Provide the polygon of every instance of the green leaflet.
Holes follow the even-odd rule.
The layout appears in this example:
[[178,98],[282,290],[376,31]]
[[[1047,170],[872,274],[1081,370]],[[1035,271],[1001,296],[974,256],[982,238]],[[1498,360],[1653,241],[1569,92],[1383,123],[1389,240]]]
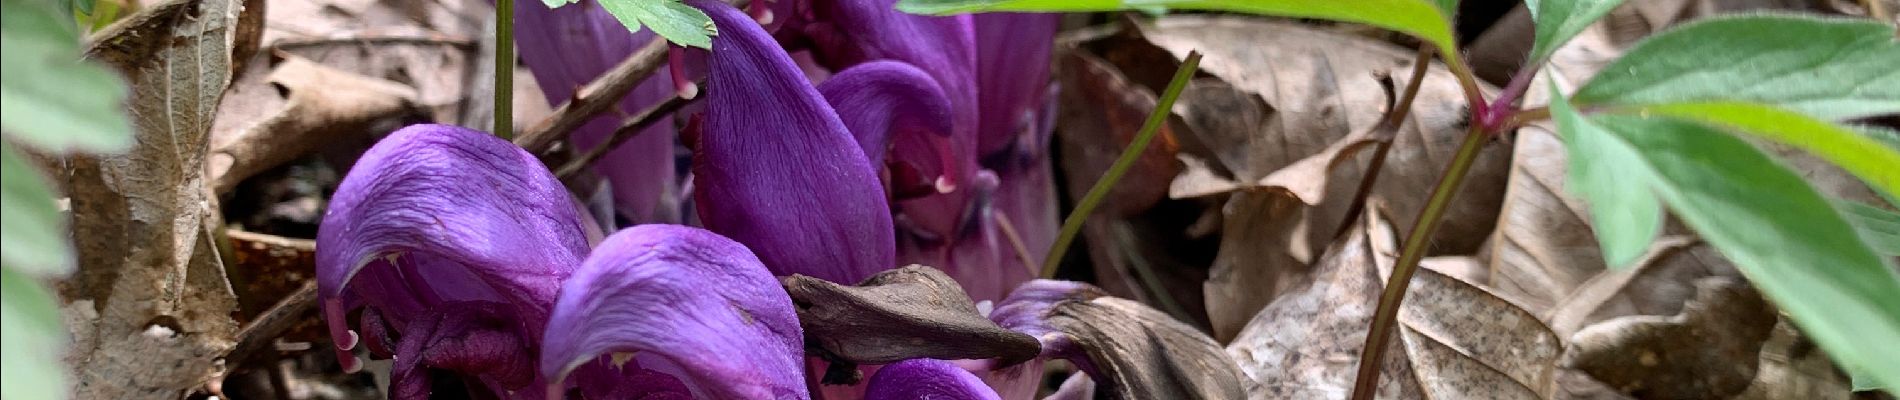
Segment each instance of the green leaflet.
[[1525,0],[1526,6],[1535,23],[1535,36],[1533,48],[1527,62],[1537,62],[1546,58],[1559,47],[1620,4],[1624,0]]
[[[1588,117],[1601,130],[1574,130],[1560,125],[1567,135],[1592,135],[1621,143],[1636,153],[1636,159],[1622,160],[1648,172],[1624,179],[1641,179],[1678,217],[1737,265],[1750,281],[1792,317],[1799,327],[1848,370],[1867,371],[1869,379],[1883,383],[1900,382],[1900,347],[1889,342],[1900,335],[1900,278],[1886,260],[1875,253],[1835,208],[1797,175],[1742,140],[1704,126],[1676,119],[1614,115]],[[1593,212],[1625,212],[1593,204]],[[1592,153],[1571,153],[1571,158],[1592,157]]]
[[119,76],[103,67],[82,61],[77,29],[69,9],[63,10],[56,7],[68,3],[49,0],[0,0],[0,72],[0,126],[10,140],[45,151],[62,153],[70,150],[119,151],[131,145],[131,128],[121,111],[128,92]]
[[1854,174],[1867,182],[1877,190],[1900,193],[1900,151],[1886,145],[1871,137],[1837,125],[1811,118],[1805,115],[1763,105],[1739,102],[1709,102],[1663,104],[1639,108],[1635,112],[1640,114],[1676,117],[1731,129],[1793,146],[1820,157]]
[[9,400],[55,400],[65,398],[68,390],[60,353],[66,348],[66,332],[52,294],[35,278],[18,273],[10,264],[0,269],[0,352],[6,355],[0,358],[0,380],[6,383],[0,386],[0,397]]
[[1588,200],[1591,224],[1608,265],[1614,268],[1626,267],[1644,253],[1661,229],[1663,215],[1660,202],[1648,187],[1653,178],[1641,162],[1642,155],[1627,142],[1620,140],[1579,113],[1561,97],[1555,97],[1550,106],[1553,118],[1564,141],[1568,157],[1566,185],[1570,192]]
[[1783,15],[1752,15],[1709,19],[1651,36],[1606,68],[1576,92],[1572,101],[1579,106],[1631,106],[1686,102],[1741,101],[1780,107],[1828,121],[1900,111],[1900,54],[1900,44],[1893,39],[1892,28],[1874,21]]
[[1161,7],[1172,10],[1211,10],[1288,17],[1322,19],[1367,24],[1412,35],[1433,44],[1444,54],[1456,54],[1456,45],[1449,17],[1458,0],[1360,0],[1346,1],[1324,0],[900,0],[896,7],[904,12],[939,15],[972,12],[1089,12]]
[[643,25],[674,44],[709,49],[711,37],[717,33],[710,19],[704,12],[684,4],[677,0],[600,0],[601,6],[623,24],[631,31],[638,31]]
[[1862,236],[1872,247],[1876,251],[1888,256],[1900,256],[1900,214],[1864,203],[1852,201],[1839,201],[1838,206],[1846,218],[1858,229]]
[[0,243],[0,261],[9,270],[37,277],[60,276],[70,273],[73,267],[72,250],[65,232],[63,219],[54,201],[52,194],[37,168],[29,163],[12,145],[0,142],[0,205]]

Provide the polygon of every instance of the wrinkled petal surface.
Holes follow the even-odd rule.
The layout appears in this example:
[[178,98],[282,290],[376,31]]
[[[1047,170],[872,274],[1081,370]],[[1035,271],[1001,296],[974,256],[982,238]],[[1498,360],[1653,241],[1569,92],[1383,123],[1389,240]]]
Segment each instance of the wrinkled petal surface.
[[[651,30],[629,31],[594,0],[585,0],[550,10],[541,2],[523,2],[515,6],[517,50],[550,105],[557,106],[571,99],[578,89],[612,68],[638,49],[656,38]],[[673,123],[667,116],[603,156],[593,168],[610,183],[617,212],[634,223],[675,222],[677,217],[669,214],[678,206],[663,198],[675,175]],[[621,121],[613,115],[632,115],[671,96],[674,92],[669,79],[665,74],[656,74],[639,83],[618,105],[619,113],[609,112],[584,124],[571,133],[571,141],[578,149],[590,149],[606,142]]]
[[830,106],[807,81],[788,55],[747,15],[718,0],[695,0],[687,2],[706,11],[721,33],[713,39],[703,130],[696,144],[694,170],[696,206],[705,227],[751,247],[776,275],[800,273],[838,282],[856,282],[876,272],[894,267],[894,243],[890,214],[876,174],[862,150]]
[[525,389],[535,377],[532,357],[526,344],[510,329],[510,325],[499,304],[483,302],[460,302],[445,304],[430,313],[410,322],[404,332],[391,369],[389,398],[399,400],[429,400],[432,383],[429,369],[441,369],[479,377],[494,389],[509,390]]
[[972,16],[975,38],[979,112],[978,141],[981,154],[987,155],[1006,150],[1022,131],[1033,129],[1049,82],[1051,51],[1062,14],[1050,13],[986,13]]
[[902,400],[925,399],[958,400],[998,400],[998,395],[973,374],[945,361],[930,359],[911,359],[883,366],[870,380],[865,393],[865,400]]
[[[540,373],[551,382],[558,382],[576,368],[610,354],[636,352],[657,357],[678,367],[683,381],[705,399],[801,399],[808,396],[800,372],[803,338],[790,298],[763,265],[743,245],[708,231],[676,225],[639,225],[607,237],[563,288],[542,347]],[[616,385],[624,382],[593,382],[578,385]]]
[[560,286],[588,250],[582,221],[568,192],[537,159],[511,143],[482,132],[444,125],[417,125],[398,130],[368,150],[339,185],[319,228],[316,257],[318,280],[332,332],[342,350],[352,347],[354,334],[346,330],[344,301],[376,307],[400,329],[403,322],[444,302],[470,300],[494,301],[506,305],[520,331],[536,341]]

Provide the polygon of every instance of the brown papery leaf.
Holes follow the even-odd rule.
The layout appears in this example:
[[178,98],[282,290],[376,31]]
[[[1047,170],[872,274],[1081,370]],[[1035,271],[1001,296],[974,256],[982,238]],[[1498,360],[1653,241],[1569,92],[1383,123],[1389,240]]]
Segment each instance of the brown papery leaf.
[[1741,392],[1754,380],[1763,342],[1769,338],[1777,319],[1776,311],[1751,288],[1737,278],[1708,278],[1697,281],[1697,295],[1680,314],[1673,316],[1634,316],[1617,318],[1588,327],[1574,335],[1564,366],[1587,372],[1596,379],[1633,396],[1645,399],[1699,399],[1728,397]]
[[[1135,137],[1156,104],[1156,92],[1125,76],[1107,61],[1069,43],[1061,48],[1056,67],[1057,76],[1065,89],[1061,91],[1062,104],[1058,116],[1059,134],[1063,166],[1070,193],[1086,193],[1103,175]],[[1181,168],[1175,157],[1177,149],[1173,124],[1163,124],[1155,137],[1134,164],[1115,186],[1097,209],[1098,215],[1127,216],[1146,210],[1165,197],[1169,182]]]
[[959,359],[999,359],[999,365],[1012,365],[1036,357],[1042,349],[1034,337],[1002,328],[982,315],[956,282],[937,269],[917,265],[879,272],[854,287],[801,275],[782,278],[782,283],[795,304],[809,346],[822,350],[829,359],[866,364],[883,364],[914,358]]
[[[286,55],[264,80],[235,88],[223,103],[235,106],[221,109],[219,116],[221,126],[242,124],[236,120],[250,120],[251,124],[232,132],[214,135],[213,151],[208,166],[216,193],[226,193],[244,179],[312,152],[322,145],[343,139],[354,140],[377,131],[393,130],[403,122],[405,116],[419,113],[414,89],[399,83],[360,75],[317,64],[299,56]],[[269,114],[234,115],[251,107],[236,106],[241,102],[267,102],[279,105]]]
[[493,12],[492,2],[483,0],[271,0],[263,42],[269,50],[291,53],[324,65],[368,77],[398,82],[414,88],[416,103],[428,112],[429,120],[445,123],[462,123],[470,112],[469,103],[486,103],[492,92],[471,89],[493,79],[492,74],[476,74],[481,40],[494,34],[483,26]]
[[[1528,311],[1479,287],[1434,270],[1435,264],[1468,265],[1467,260],[1427,260],[1414,276],[1399,314],[1399,333],[1381,365],[1380,398],[1547,398],[1554,392],[1555,365],[1562,350],[1560,339]],[[1335,242],[1316,266],[1312,283],[1270,303],[1227,348],[1252,380],[1251,398],[1343,398],[1350,392],[1369,324],[1382,286],[1383,274],[1395,261],[1397,244],[1389,225],[1379,218],[1376,206],[1368,206],[1367,223]]]
[[231,78],[231,54],[240,0],[175,0],[151,6],[102,32],[88,50],[87,56],[108,63],[126,75],[133,90],[127,106],[135,126],[136,145],[125,154],[72,157],[68,187],[72,197],[74,237],[79,254],[79,272],[60,288],[68,310],[76,313],[74,350],[69,360],[79,381],[74,392],[81,399],[176,398],[220,372],[220,359],[231,347],[236,325],[231,316],[236,304],[224,269],[215,199],[209,195],[203,165],[214,110]]
[[1241,374],[1236,365],[1213,340],[1192,327],[1148,306],[1122,298],[1104,296],[1085,300],[1064,301],[1052,307],[1047,318],[1050,325],[1067,335],[1068,339],[1083,350],[1102,383],[1096,389],[1098,395],[1113,399],[1233,399],[1244,396]]

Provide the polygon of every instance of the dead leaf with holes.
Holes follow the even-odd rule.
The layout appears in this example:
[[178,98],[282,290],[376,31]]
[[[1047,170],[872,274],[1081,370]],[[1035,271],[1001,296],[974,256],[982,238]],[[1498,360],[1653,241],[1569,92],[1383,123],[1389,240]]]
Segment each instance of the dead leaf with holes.
[[216,199],[210,196],[203,165],[215,108],[231,78],[232,54],[241,0],[175,0],[151,6],[100,33],[87,50],[88,57],[105,62],[126,75],[132,89],[127,111],[134,123],[136,145],[124,154],[72,157],[67,185],[71,197],[74,236],[79,257],[79,272],[60,286],[76,339],[68,361],[78,379],[74,392],[78,399],[175,398],[221,372],[220,358],[233,346],[235,300],[226,276]]
[[[1461,268],[1469,259],[1427,259],[1416,273],[1398,316],[1399,328],[1381,365],[1380,398],[1471,398],[1549,398],[1555,391],[1556,364],[1563,349],[1560,339],[1528,311],[1480,287],[1437,271],[1446,267]],[[1374,205],[1368,207],[1366,220],[1328,248],[1315,268],[1312,283],[1296,289],[1266,306],[1227,348],[1250,379],[1250,398],[1344,398],[1351,390],[1366,332],[1385,278],[1395,261],[1398,246],[1391,228]]]

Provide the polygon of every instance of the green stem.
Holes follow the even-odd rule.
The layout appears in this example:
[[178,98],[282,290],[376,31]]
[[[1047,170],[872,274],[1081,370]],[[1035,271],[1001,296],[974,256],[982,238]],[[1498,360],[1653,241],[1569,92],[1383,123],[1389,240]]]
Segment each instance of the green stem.
[[1134,139],[1104,175],[1098,180],[1078,203],[1076,207],[1065,219],[1058,236],[1042,265],[1040,276],[1045,279],[1053,277],[1066,251],[1078,234],[1082,224],[1124,174],[1138,160],[1167,118],[1174,103],[1189,80],[1197,70],[1201,55],[1198,51],[1191,51],[1178,68],[1161,97],[1157,101],[1155,107]]
[[512,83],[514,59],[513,20],[513,0],[496,0],[495,10],[496,16],[496,26],[493,109],[493,133],[504,139],[512,140],[514,136],[512,120]]
[[[1462,143],[1406,237],[1398,260],[1382,291],[1362,352],[1351,398],[1355,400],[1370,400],[1374,398],[1386,347],[1396,324],[1396,317],[1411,279],[1447,209],[1490,135],[1483,125],[1473,121]],[[1468,69],[1464,68],[1456,53],[1445,55],[1450,68],[1462,81],[1472,82],[1466,87],[1468,99],[1472,99],[1473,114],[1483,110],[1483,99]]]

